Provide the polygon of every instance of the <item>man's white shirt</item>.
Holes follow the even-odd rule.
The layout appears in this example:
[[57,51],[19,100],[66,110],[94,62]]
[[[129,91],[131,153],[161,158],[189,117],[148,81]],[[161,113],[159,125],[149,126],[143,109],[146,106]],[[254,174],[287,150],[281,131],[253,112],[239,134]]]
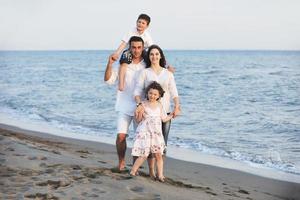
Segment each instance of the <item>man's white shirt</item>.
[[[125,86],[123,91],[117,90],[117,94],[115,108],[116,111],[121,112],[130,116],[133,116],[136,108],[136,103],[134,99],[134,91],[136,83],[141,71],[145,69],[145,65],[144,61],[139,62],[141,63],[135,64],[132,63],[127,66],[125,78]],[[111,85],[118,81],[118,74],[117,70],[113,69],[112,74],[109,80],[106,81],[107,84]]]

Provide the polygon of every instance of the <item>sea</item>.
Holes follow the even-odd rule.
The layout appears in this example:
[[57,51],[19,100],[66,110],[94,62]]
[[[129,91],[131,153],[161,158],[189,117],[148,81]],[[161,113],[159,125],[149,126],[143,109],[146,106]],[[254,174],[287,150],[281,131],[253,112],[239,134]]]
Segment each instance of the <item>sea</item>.
[[[180,97],[182,112],[172,123],[168,143],[168,155],[178,159],[208,164],[240,170],[264,176],[268,174],[270,178],[287,179],[300,183],[300,51],[210,50],[165,50],[167,62],[175,67],[175,78]],[[109,50],[82,51],[0,51],[0,123],[12,125],[23,128],[37,130],[74,138],[98,141],[114,144],[116,133],[116,114],[114,107],[116,92],[116,87],[105,84],[103,78],[108,56],[113,52]],[[134,137],[132,130],[128,138],[130,146]]]

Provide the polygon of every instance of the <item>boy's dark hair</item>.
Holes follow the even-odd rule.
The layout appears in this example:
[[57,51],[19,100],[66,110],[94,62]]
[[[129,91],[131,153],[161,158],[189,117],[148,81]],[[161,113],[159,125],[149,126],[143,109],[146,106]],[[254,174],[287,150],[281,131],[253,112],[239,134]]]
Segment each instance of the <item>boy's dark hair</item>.
[[142,43],[144,47],[144,42],[142,38],[138,36],[132,36],[129,40],[128,44],[129,42],[129,46],[131,46],[131,42],[142,42]]
[[154,81],[149,85],[148,86],[145,91],[145,93],[147,100],[149,100],[148,95],[149,90],[151,89],[155,89],[159,91],[159,95],[160,97],[156,100],[158,100],[162,97],[163,97],[165,92],[159,83],[155,81]]
[[164,68],[166,68],[166,60],[163,52],[161,48],[157,45],[152,45],[148,48],[146,58],[145,60],[146,64],[146,68],[150,68],[151,67],[151,63],[149,58],[150,54],[150,51],[153,49],[157,49],[159,52],[161,56],[161,58],[159,62],[160,66]]
[[147,23],[147,25],[149,25],[151,21],[150,15],[149,17],[147,14],[140,14],[137,20],[142,19],[146,21]]

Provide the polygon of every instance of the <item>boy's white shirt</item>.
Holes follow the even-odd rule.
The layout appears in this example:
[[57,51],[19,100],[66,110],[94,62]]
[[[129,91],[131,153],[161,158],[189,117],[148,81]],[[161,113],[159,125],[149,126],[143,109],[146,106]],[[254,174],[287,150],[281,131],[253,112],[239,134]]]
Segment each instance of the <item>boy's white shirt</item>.
[[[130,63],[127,67],[125,78],[125,86],[123,91],[117,90],[117,94],[115,108],[116,111],[121,112],[130,116],[134,116],[134,112],[136,108],[136,103],[134,97],[134,91],[137,79],[139,77],[140,73],[145,67],[146,66],[144,61],[139,62],[141,63],[136,64]],[[107,84],[111,85],[116,83],[118,79],[118,73],[116,69],[112,69],[112,74],[109,80],[105,81]]]
[[141,34],[140,35],[136,28],[134,28],[126,34],[122,39],[122,41],[126,43],[127,44],[126,48],[128,48],[128,44],[129,40],[132,36],[138,36],[142,38],[144,42],[144,48],[146,49],[150,46],[154,44],[154,43],[150,34],[147,29]]

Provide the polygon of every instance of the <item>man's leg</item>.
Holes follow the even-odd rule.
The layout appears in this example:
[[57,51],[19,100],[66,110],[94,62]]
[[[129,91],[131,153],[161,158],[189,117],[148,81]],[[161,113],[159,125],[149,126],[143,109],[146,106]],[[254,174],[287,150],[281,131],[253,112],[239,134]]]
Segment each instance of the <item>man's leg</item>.
[[119,170],[123,170],[125,168],[126,164],[125,159],[125,155],[127,147],[126,140],[126,134],[122,133],[119,133],[117,136],[116,142],[116,146],[119,160],[119,164],[118,166]]
[[116,140],[116,147],[118,155],[119,160],[119,164],[118,166],[119,170],[123,170],[125,167],[126,166],[125,157],[127,146],[126,139],[129,125],[130,125],[132,119],[131,116],[129,116],[123,113],[119,112],[118,115],[118,120],[117,124],[118,134]]

